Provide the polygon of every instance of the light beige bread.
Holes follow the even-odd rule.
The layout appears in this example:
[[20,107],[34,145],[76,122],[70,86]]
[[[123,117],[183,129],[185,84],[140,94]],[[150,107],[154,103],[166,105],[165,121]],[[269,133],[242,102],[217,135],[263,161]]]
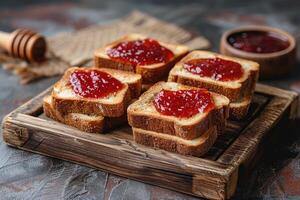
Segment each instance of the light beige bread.
[[[229,98],[231,102],[230,107],[230,118],[235,119],[242,119],[247,113],[255,87],[255,85],[258,79],[259,71],[259,65],[258,63],[242,59],[230,57],[206,51],[193,51],[186,56],[179,62],[175,65],[173,69],[170,71],[168,81],[181,83],[187,85],[193,86],[195,87],[206,88],[211,91],[224,95]],[[224,81],[216,80],[210,77],[203,77],[197,74],[194,74],[188,71],[183,67],[185,62],[195,59],[209,59],[212,58],[219,58],[235,62],[241,65],[243,70],[243,74],[238,80],[228,81]]]
[[149,89],[149,90],[142,94],[138,100],[129,106],[127,112],[129,125],[136,128],[157,132],[177,136],[186,139],[194,139],[200,136],[208,130],[213,125],[217,127],[219,131],[223,130],[226,124],[226,120],[228,117],[228,111],[229,99],[224,96],[215,93],[211,93],[213,100],[215,104],[215,108],[209,112],[199,113],[189,118],[180,118],[172,116],[163,115],[157,111],[152,102],[156,95],[163,89],[168,90],[176,91],[177,90],[186,90],[195,89],[195,87],[188,86],[176,83],[170,82],[158,82]]
[[56,110],[53,106],[52,102],[52,98],[50,95],[45,97],[44,96],[43,103],[44,114],[48,117],[54,120],[65,124],[76,128],[85,132],[94,133],[102,133],[107,130],[109,130],[118,126],[126,122],[126,115],[120,116],[122,117],[109,118],[101,116],[89,115],[78,113],[69,113],[65,115],[64,115]]
[[[125,114],[130,101],[134,98],[138,97],[141,92],[141,75],[124,71],[111,69],[101,68],[84,68],[72,67],[67,70],[60,81],[55,84],[52,92],[53,104],[56,110],[57,110],[64,115],[70,113],[77,113],[100,116],[109,117],[119,117]],[[92,98],[82,97],[74,93],[71,86],[69,82],[70,76],[73,72],[82,70],[84,71],[93,70],[100,71],[108,73],[112,77],[120,81],[124,86],[117,92],[112,93],[105,97],[101,98]]]
[[158,41],[160,45],[170,50],[174,55],[174,56],[169,62],[165,63],[160,63],[149,65],[139,65],[135,66],[135,65],[129,63],[119,62],[112,59],[107,55],[107,51],[111,48],[121,43],[122,42],[138,40],[142,39],[146,39],[147,37],[142,35],[136,34],[129,34],[111,43],[104,47],[97,50],[94,55],[95,66],[100,68],[104,67],[128,71],[135,72],[142,75],[143,83],[149,84],[150,83],[154,83],[161,80],[165,79],[167,77],[170,70],[182,57],[188,53],[188,49],[186,46],[180,45],[171,44]]
[[216,127],[210,127],[204,134],[197,138],[190,140],[185,139],[172,135],[163,134],[151,131],[141,129],[137,128],[133,128],[133,133],[134,141],[140,144],[151,147],[161,149],[168,151],[185,155],[190,155],[194,156],[199,157],[205,154],[211,147],[214,143],[217,137],[217,131]]

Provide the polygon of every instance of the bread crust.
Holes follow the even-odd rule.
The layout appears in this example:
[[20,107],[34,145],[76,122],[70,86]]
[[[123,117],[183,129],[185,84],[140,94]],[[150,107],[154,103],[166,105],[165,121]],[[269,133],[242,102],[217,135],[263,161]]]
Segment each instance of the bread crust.
[[230,103],[229,108],[229,119],[234,120],[241,120],[245,118],[247,116],[249,108],[251,104],[251,99],[247,99],[240,102],[232,103]]
[[48,117],[54,120],[65,124],[76,128],[82,131],[92,133],[104,133],[104,131],[107,131],[117,127],[126,122],[126,115],[124,115],[120,117],[115,117],[111,118],[99,116],[97,117],[93,120],[88,120],[83,118],[77,117],[72,116],[72,113],[71,113],[64,115],[55,109],[53,105],[46,99],[49,98],[53,98],[50,96],[46,96],[43,101],[43,106],[44,114]]
[[222,133],[226,125],[225,113],[228,113],[228,107],[223,107],[216,110],[211,111],[208,115],[201,120],[201,122],[190,126],[183,126],[178,124],[174,121],[170,120],[170,121],[160,118],[153,116],[142,115],[133,113],[128,113],[128,123],[133,127],[151,131],[177,136],[185,139],[190,140],[194,139],[200,136],[208,130],[211,126],[216,125],[219,134],[223,134]]
[[132,72],[134,72],[138,74],[141,74],[143,83],[146,84],[152,84],[165,79],[168,75],[169,72],[172,68],[180,59],[186,55],[187,54],[183,54],[183,55],[177,57],[169,63],[163,64],[159,67],[151,68],[146,68],[142,66],[136,66],[136,69],[135,67],[131,65],[126,63],[122,63],[112,60],[108,58],[100,57],[95,56],[94,58],[95,66],[99,68],[105,67],[114,69],[127,71]]
[[87,100],[83,99],[62,99],[58,97],[54,94],[52,93],[54,107],[61,113],[65,114],[72,113],[78,113],[92,115],[101,115],[107,117],[119,117],[126,113],[126,109],[129,104],[130,99],[130,95],[127,91],[123,101],[119,103],[115,104],[106,104],[95,102],[91,102]]
[[[120,70],[131,72],[135,72],[135,68],[131,64],[118,62],[110,59],[111,58],[107,58],[98,56],[94,56],[94,59],[95,67],[100,68],[108,68]],[[104,52],[104,49],[103,50]]]
[[182,143],[179,142],[175,140],[165,138],[160,136],[161,133],[155,133],[155,135],[152,135],[151,132],[147,131],[141,129],[133,128],[133,134],[134,140],[136,143],[155,148],[161,149],[172,152],[177,153],[184,155],[189,155],[199,157],[203,155],[209,150],[216,140],[217,138],[217,131],[215,127],[213,127],[209,130],[203,135],[200,137],[203,137],[203,142],[199,144],[195,145],[189,145]]
[[[64,116],[53,108],[51,104],[50,104],[44,99],[43,103],[43,107],[45,115],[50,118],[54,120],[65,124],[76,128],[85,132],[94,133],[103,133],[104,127],[104,117],[99,117],[99,119],[97,120],[90,121],[77,118],[72,118],[70,114],[64,115]],[[45,97],[48,98],[50,97]]]
[[95,66],[101,68],[103,67],[128,71],[143,75],[142,76],[143,83],[149,84],[150,83],[154,83],[162,80],[167,77],[169,72],[174,65],[182,58],[188,53],[188,47],[183,47],[187,49],[179,54],[175,53],[171,46],[175,45],[170,45],[166,43],[158,42],[163,46],[165,46],[174,53],[174,57],[170,62],[166,63],[162,63],[149,66],[134,66],[128,63],[124,63],[115,61],[109,58],[106,54],[106,49],[107,49],[120,43],[120,42],[129,41],[135,39],[143,39],[148,37],[136,34],[129,34],[117,40],[110,44],[105,47],[98,49],[95,53],[94,60]]
[[[200,136],[208,130],[211,126],[216,126],[219,133],[222,133],[226,125],[226,121],[228,117],[229,109],[229,99],[227,104],[225,104],[205,114],[201,121],[195,123],[191,125],[183,125],[178,123],[178,119],[174,120],[173,118],[160,115],[148,114],[143,113],[143,111],[139,111],[135,109],[135,105],[130,105],[127,111],[128,119],[128,123],[133,127],[151,131],[177,136],[186,139],[190,140],[196,138]],[[148,98],[145,96],[152,95],[156,90],[160,91],[157,87],[159,88],[165,82],[159,82],[153,86],[139,98],[142,102],[144,98]],[[194,87],[184,86],[192,89]],[[140,103],[136,102],[138,104]]]

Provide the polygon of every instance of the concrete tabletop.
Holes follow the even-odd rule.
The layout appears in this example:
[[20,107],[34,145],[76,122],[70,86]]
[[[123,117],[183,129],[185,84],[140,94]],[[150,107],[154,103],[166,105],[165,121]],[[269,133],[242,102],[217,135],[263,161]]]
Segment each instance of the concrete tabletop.
[[[270,0],[250,1],[228,0],[218,1],[206,0],[200,1],[158,0],[146,1],[134,0],[118,1],[114,0],[104,1],[83,0],[73,1],[29,1],[0,1],[0,29],[4,31],[10,31],[20,27],[27,27],[49,36],[59,32],[76,30],[97,23],[108,23],[127,14],[133,10],[139,10],[150,14],[160,19],[177,24],[189,30],[203,35],[211,41],[213,51],[218,51],[220,37],[223,31],[236,26],[248,24],[256,24],[269,25],[283,29],[294,35],[299,43],[300,37],[300,0]],[[135,200],[160,199],[197,199],[197,198],[154,186],[131,180],[93,169],[68,162],[22,151],[6,146],[0,137],[0,199],[108,199],[112,200],[123,199]],[[299,125],[300,119],[290,123],[286,132],[289,136],[272,149],[253,172],[246,184],[240,184],[234,199],[300,199],[300,148]],[[40,92],[47,88],[60,77],[47,78],[25,85],[20,85],[16,76],[0,68],[0,115],[1,119],[11,111]],[[277,80],[263,82],[286,89],[291,89],[300,93],[300,53],[298,50],[298,62],[296,67],[290,75]]]

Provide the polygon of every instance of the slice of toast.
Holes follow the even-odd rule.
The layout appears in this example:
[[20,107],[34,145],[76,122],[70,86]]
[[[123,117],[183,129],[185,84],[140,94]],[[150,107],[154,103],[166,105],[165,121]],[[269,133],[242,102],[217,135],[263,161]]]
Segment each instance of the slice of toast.
[[102,133],[104,128],[104,117],[102,116],[91,116],[83,114],[75,113],[71,113],[64,115],[64,116],[53,108],[52,102],[52,98],[49,94],[49,96],[46,96],[43,100],[43,107],[45,115],[50,118],[56,121],[58,121],[67,125],[72,126],[86,132],[98,133]]
[[137,128],[133,128],[133,133],[134,141],[139,144],[165,150],[168,151],[185,155],[189,155],[199,157],[206,153],[214,143],[217,137],[217,129],[214,127],[209,128],[204,134],[199,137],[192,140],[187,140],[176,136],[164,134]]
[[163,89],[176,91],[177,90],[185,90],[196,89],[195,87],[187,86],[180,84],[172,82],[158,82],[149,89],[149,90],[142,94],[138,101],[135,102],[129,106],[127,111],[129,124],[133,127],[156,132],[163,133],[180,137],[186,139],[194,139],[200,136],[204,133],[213,125],[217,126],[220,133],[223,130],[226,124],[226,120],[228,117],[228,111],[229,99],[225,96],[214,93],[211,93],[213,100],[215,104],[215,108],[208,112],[203,113],[199,113],[189,118],[178,118],[174,116],[168,116],[160,114],[156,109],[152,103],[155,96]]
[[173,52],[174,58],[167,63],[160,63],[149,65],[139,65],[135,66],[129,63],[124,63],[118,62],[110,58],[106,53],[109,49],[122,42],[131,41],[142,39],[146,39],[147,37],[142,35],[136,34],[130,34],[123,37],[104,47],[97,50],[94,55],[95,66],[100,68],[104,67],[118,69],[128,71],[135,72],[142,75],[143,83],[154,83],[163,79],[168,76],[170,70],[182,57],[188,53],[188,48],[185,46],[172,44],[161,42],[159,40],[159,44]]
[[[132,73],[119,70],[92,68],[84,68],[72,67],[67,70],[60,81],[55,84],[52,91],[53,103],[55,107],[59,112],[64,114],[71,113],[77,113],[93,115],[100,115],[106,117],[118,117],[124,115],[126,112],[127,107],[132,98],[140,95],[141,91],[141,76],[137,74]],[[79,96],[74,93],[69,82],[70,75],[77,70],[94,70],[103,71],[109,74],[123,83],[124,87],[119,91],[117,93],[113,93],[106,97],[102,98],[88,98]]]
[[126,115],[119,117],[110,118],[106,118],[102,116],[89,115],[77,113],[69,113],[65,115],[63,115],[54,108],[52,102],[52,98],[49,94],[49,96],[46,96],[43,100],[43,107],[45,115],[50,118],[54,120],[65,124],[76,128],[82,131],[92,133],[102,133],[107,130],[109,130],[118,126],[126,122]]
[[251,103],[251,98],[247,98],[240,101],[236,102],[234,102],[230,103],[229,108],[229,113],[230,119],[235,120],[240,120],[244,118],[245,118],[248,113],[249,108]]
[[[242,99],[251,98],[252,95],[255,88],[255,85],[258,79],[259,71],[259,65],[258,63],[242,59],[230,57],[206,51],[193,51],[186,56],[179,62],[175,65],[173,69],[170,71],[168,81],[176,82],[192,86],[206,88],[211,91],[221,94],[229,98],[231,102],[236,102]],[[200,75],[194,74],[184,69],[183,64],[188,61],[194,59],[217,58],[215,57],[239,63],[242,67],[244,72],[242,77],[240,79],[232,81],[220,81],[213,79],[209,77],[201,77]]]

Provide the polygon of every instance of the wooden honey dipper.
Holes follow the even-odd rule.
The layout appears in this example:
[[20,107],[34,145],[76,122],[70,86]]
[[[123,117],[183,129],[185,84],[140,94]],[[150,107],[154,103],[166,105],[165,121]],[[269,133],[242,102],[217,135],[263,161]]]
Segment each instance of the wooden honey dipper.
[[45,59],[45,55],[46,49],[47,47],[45,38],[41,35],[35,32],[25,29],[18,29],[10,33],[0,31],[0,46],[5,49],[8,53],[14,57],[16,57],[29,61],[35,61],[39,62],[44,60]]

